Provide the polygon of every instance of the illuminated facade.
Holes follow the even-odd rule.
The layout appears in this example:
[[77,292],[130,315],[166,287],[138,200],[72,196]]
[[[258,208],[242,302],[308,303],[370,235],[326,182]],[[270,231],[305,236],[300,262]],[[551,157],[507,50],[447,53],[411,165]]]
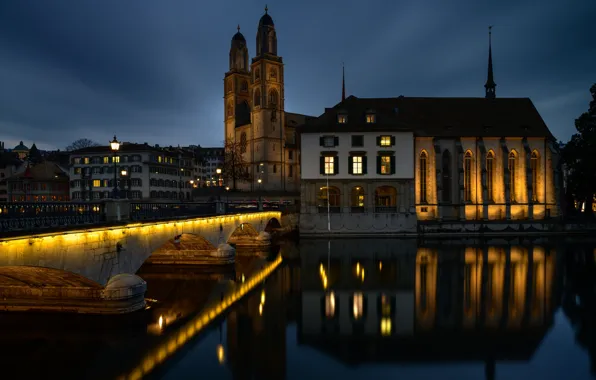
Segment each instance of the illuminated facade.
[[305,122],[309,116],[285,112],[284,79],[284,67],[282,58],[277,51],[277,38],[274,23],[266,9],[258,24],[256,43],[256,55],[249,64],[249,54],[246,41],[240,30],[232,38],[230,51],[229,70],[225,75],[224,82],[225,141],[240,144],[240,148],[249,177],[249,181],[239,181],[238,188],[245,190],[275,190],[298,191],[300,178],[299,151],[295,128]]
[[[300,127],[302,154],[302,173],[301,192],[302,208],[301,233],[325,233],[328,209],[319,207],[332,203],[330,212],[340,214],[332,217],[331,230],[344,233],[410,232],[418,220],[451,221],[540,220],[559,215],[559,152],[557,142],[529,98],[497,98],[492,72],[492,54],[489,53],[489,72],[484,98],[435,98],[427,97],[359,98],[351,96]],[[388,188],[394,196],[389,204],[379,194],[379,187]],[[327,179],[331,189],[328,202],[320,192],[327,189]],[[391,205],[390,209],[381,206]]]

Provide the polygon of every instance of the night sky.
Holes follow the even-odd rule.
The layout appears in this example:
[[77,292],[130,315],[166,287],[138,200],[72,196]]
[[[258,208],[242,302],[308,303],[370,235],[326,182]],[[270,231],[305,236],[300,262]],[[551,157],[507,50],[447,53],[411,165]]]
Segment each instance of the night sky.
[[[250,0],[221,1],[187,0],[0,0],[0,139],[10,148],[22,140],[29,146],[34,142],[42,149],[62,149],[76,138],[87,137],[105,145],[116,132],[118,140],[165,145],[223,145],[223,75],[227,71],[230,42],[238,23],[248,42],[250,57],[254,56],[256,28],[266,4]],[[483,96],[487,69],[488,25],[493,25],[493,58],[498,97],[530,97],[555,136],[565,142],[574,131],[574,119],[588,109],[590,87],[596,80],[596,36],[594,30],[596,0],[464,0],[268,1],[268,7],[277,29],[278,51],[285,63],[286,111],[318,115],[341,99],[341,64],[345,61],[347,94],[362,97],[430,96]]]

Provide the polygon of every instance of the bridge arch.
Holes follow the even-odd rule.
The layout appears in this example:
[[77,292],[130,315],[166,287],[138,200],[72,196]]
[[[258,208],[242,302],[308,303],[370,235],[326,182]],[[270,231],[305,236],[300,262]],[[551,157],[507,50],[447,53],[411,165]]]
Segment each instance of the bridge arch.
[[270,233],[270,234],[277,230],[281,228],[282,226],[280,222],[276,217],[269,219],[264,229],[264,231]]

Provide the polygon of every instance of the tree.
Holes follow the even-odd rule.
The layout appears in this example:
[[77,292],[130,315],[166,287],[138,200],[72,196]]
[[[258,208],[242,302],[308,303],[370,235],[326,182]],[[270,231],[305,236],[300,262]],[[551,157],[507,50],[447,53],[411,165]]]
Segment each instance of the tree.
[[68,151],[72,151],[84,148],[91,147],[99,146],[99,144],[89,139],[85,138],[82,138],[75,141],[69,145],[65,148]]
[[585,212],[591,215],[594,196],[596,193],[596,158],[593,156],[596,151],[596,83],[590,89],[592,100],[590,103],[588,112],[583,113],[580,117],[575,120],[575,125],[577,132],[573,135],[568,143],[564,147],[562,151],[562,159],[567,171],[567,190],[572,198],[581,202],[585,202]]
[[250,181],[250,175],[248,171],[248,164],[244,162],[242,151],[243,149],[242,145],[238,142],[233,141],[230,139],[224,143],[224,163],[222,173],[222,175],[228,183],[232,182],[232,189],[236,190],[238,181]]
[[31,147],[28,154],[27,159],[28,162],[34,165],[41,163],[43,160],[42,154],[36,146],[35,142]]

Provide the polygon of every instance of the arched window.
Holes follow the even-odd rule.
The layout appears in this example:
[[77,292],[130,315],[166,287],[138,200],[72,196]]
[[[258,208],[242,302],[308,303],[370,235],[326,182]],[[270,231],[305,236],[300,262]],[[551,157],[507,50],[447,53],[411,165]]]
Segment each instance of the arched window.
[[509,177],[509,181],[508,185],[510,193],[510,202],[516,202],[516,198],[515,185],[516,177],[517,155],[513,149],[509,154],[508,161]]
[[247,139],[246,132],[242,132],[241,134],[240,141],[240,147],[241,153],[246,153],[247,149]]
[[451,162],[451,155],[449,151],[445,150],[442,155],[442,202],[451,202],[451,189],[452,185]]
[[257,107],[261,105],[261,94],[259,89],[256,89],[254,95],[254,106]]
[[271,107],[276,107],[278,103],[278,94],[276,90],[274,89],[270,91],[269,96],[269,102]]
[[331,186],[329,187],[321,187],[319,191],[318,200],[318,207],[325,207],[329,204],[330,207],[340,207],[340,195],[341,195],[340,191],[337,187]]
[[270,79],[276,79],[277,77],[277,70],[275,68],[271,68],[270,71]]
[[363,187],[359,186],[356,186],[352,188],[351,193],[351,203],[352,211],[362,211],[360,210],[364,208],[365,197],[364,196],[364,191]]
[[241,91],[243,92],[247,92],[248,90],[248,82],[245,80],[243,80],[241,84]]
[[395,212],[396,208],[397,192],[395,188],[391,186],[381,186],[376,188],[375,193],[375,212]]
[[538,202],[538,198],[537,194],[538,190],[538,178],[539,160],[539,156],[538,151],[534,150],[531,155],[531,163],[532,185],[532,202]]
[[227,115],[228,117],[232,117],[233,115],[233,106],[232,102],[229,102],[227,108]]
[[472,154],[470,151],[466,151],[464,158],[464,202],[472,202]]
[[487,193],[488,201],[494,201],[493,189],[494,177],[494,154],[492,150],[487,153],[486,162],[486,181]]
[[421,151],[419,159],[419,166],[420,188],[420,203],[427,203],[427,171],[428,167],[427,160],[427,155],[426,151]]

